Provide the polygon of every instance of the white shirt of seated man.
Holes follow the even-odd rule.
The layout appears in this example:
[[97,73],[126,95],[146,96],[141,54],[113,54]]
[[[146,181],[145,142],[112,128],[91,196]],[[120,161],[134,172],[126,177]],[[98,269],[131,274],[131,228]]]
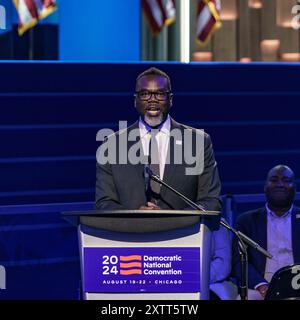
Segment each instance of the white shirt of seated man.
[[262,287],[261,290],[267,290],[267,285],[271,280],[275,272],[281,268],[294,263],[292,247],[291,230],[291,217],[292,207],[286,212],[282,216],[278,216],[277,214],[273,212],[269,209],[268,205],[266,205],[267,215],[267,251],[274,257],[271,259],[267,259],[264,277],[267,281],[269,281],[265,283],[259,283],[255,288],[256,290],[248,289],[248,300],[263,300],[265,295],[264,296],[264,291],[260,292],[257,288]]

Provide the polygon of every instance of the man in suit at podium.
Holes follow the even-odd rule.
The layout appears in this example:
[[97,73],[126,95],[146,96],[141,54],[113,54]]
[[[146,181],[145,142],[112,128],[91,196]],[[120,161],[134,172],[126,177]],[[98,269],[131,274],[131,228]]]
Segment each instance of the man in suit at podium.
[[[181,198],[166,188],[151,180],[145,171],[145,166],[149,165],[150,169],[168,184],[207,210],[220,211],[221,203],[219,196],[221,186],[211,141],[209,135],[203,131],[192,128],[177,122],[169,116],[169,112],[173,103],[173,97],[170,79],[166,73],[156,68],[151,68],[138,75],[136,82],[135,107],[140,116],[137,122],[131,126],[108,137],[104,145],[116,150],[116,157],[111,161],[101,162],[104,153],[97,154],[96,208],[102,210],[140,209],[145,210],[168,209],[191,209]],[[211,281],[216,283],[211,289],[221,297],[228,297],[220,283],[229,276],[230,270],[231,250],[230,241],[227,231],[222,226],[219,231],[213,232],[211,274]],[[146,161],[120,161],[120,149],[124,145],[121,157],[130,160],[130,149],[135,147],[136,154]],[[186,150],[197,156],[196,164],[191,161],[191,157],[186,157]],[[135,141],[130,136],[136,137]],[[192,175],[190,169],[194,169]]]
[[[221,210],[221,203],[219,197],[221,186],[211,141],[209,135],[203,131],[180,124],[170,117],[169,112],[173,103],[173,97],[170,79],[167,74],[156,68],[151,68],[138,75],[136,82],[135,107],[141,117],[133,125],[110,136],[103,145],[112,147],[116,153],[116,161],[101,162],[104,153],[97,153],[96,209],[142,209],[146,210],[161,209],[188,209],[186,203],[178,196],[163,186],[147,178],[145,171],[145,163],[149,160],[150,169],[167,183],[193,201],[201,205],[206,210]],[[130,148],[138,151],[134,154],[145,161],[138,161],[130,159]],[[196,158],[191,157],[196,151]],[[121,163],[120,158],[127,160]],[[190,158],[186,156],[190,151]],[[135,140],[129,137],[136,136]],[[190,162],[195,159],[195,163]]]
[[[262,300],[266,295],[268,289],[268,285],[274,273],[280,268],[291,264],[300,262],[300,209],[293,205],[296,189],[295,177],[293,172],[287,165],[279,165],[272,168],[268,174],[264,189],[267,202],[265,206],[261,208],[241,214],[237,219],[237,230],[241,231],[252,239],[272,254],[273,258],[269,260],[259,252],[248,246],[248,272],[249,276],[248,283],[250,289],[248,292],[249,300]],[[241,277],[237,243],[234,241],[233,266],[233,271],[238,280]]]

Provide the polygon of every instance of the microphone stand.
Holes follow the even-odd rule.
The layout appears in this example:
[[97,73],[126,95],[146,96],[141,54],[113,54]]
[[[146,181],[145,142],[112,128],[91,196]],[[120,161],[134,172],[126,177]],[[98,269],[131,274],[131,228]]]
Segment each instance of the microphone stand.
[[[240,292],[241,300],[248,300],[248,263],[247,246],[250,246],[264,255],[268,258],[272,259],[272,255],[257,243],[247,236],[240,231],[238,231],[233,228],[225,221],[221,219],[220,224],[235,235],[238,240],[238,248],[240,257],[241,265],[241,271]],[[146,164],[145,169],[146,172],[152,180],[164,186],[176,194],[190,206],[196,210],[205,211],[204,207],[194,202],[172,187],[159,178],[159,176],[155,175],[150,168]]]

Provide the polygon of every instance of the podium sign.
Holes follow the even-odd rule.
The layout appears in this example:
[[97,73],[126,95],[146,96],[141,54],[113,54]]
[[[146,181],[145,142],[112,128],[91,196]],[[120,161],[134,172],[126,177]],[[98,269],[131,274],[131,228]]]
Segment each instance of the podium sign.
[[182,247],[176,247],[168,248],[164,247],[108,248],[93,248],[89,247],[84,249],[84,291],[96,293],[102,292],[113,293],[141,293],[145,292],[154,293],[173,293],[200,292],[200,248]]
[[100,211],[78,212],[63,213],[64,218],[78,225],[83,298],[87,300],[198,300],[209,299],[209,290],[212,231],[219,229],[220,213],[215,211],[173,210],[105,210]]

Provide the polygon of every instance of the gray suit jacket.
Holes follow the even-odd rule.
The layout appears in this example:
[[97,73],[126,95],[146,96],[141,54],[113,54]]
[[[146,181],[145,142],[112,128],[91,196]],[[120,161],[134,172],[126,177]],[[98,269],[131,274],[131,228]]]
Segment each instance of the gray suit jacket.
[[[219,197],[221,186],[211,141],[209,135],[203,132],[176,122],[171,118],[171,129],[179,129],[183,136],[184,129],[189,130],[193,138],[191,143],[186,146],[182,140],[183,154],[185,149],[191,147],[195,152],[196,142],[196,135],[200,134],[204,135],[204,169],[202,173],[197,175],[185,175],[185,168],[194,166],[187,163],[179,164],[174,163],[174,149],[180,144],[171,135],[169,146],[170,163],[165,165],[164,175],[163,180],[192,200],[203,206],[207,210],[221,210],[221,202]],[[122,164],[118,162],[119,155],[117,150],[117,163],[97,164],[96,199],[96,208],[101,210],[108,209],[108,210],[137,209],[146,203],[144,168],[144,164]],[[173,193],[163,186],[160,193],[160,198],[157,204],[163,209],[187,209],[186,203]],[[109,139],[115,139],[118,150],[120,144],[125,135],[130,133],[133,129],[139,129],[138,122],[124,130],[116,133],[109,137],[107,141],[113,141]],[[128,141],[127,150],[129,150],[136,142],[141,145],[138,137],[137,141]]]
[[236,300],[238,293],[238,288],[233,282],[229,280],[231,269],[231,242],[230,238],[229,231],[222,226],[220,226],[220,229],[216,231],[213,231],[212,236],[211,257],[210,276],[210,288],[220,299],[225,300]]

